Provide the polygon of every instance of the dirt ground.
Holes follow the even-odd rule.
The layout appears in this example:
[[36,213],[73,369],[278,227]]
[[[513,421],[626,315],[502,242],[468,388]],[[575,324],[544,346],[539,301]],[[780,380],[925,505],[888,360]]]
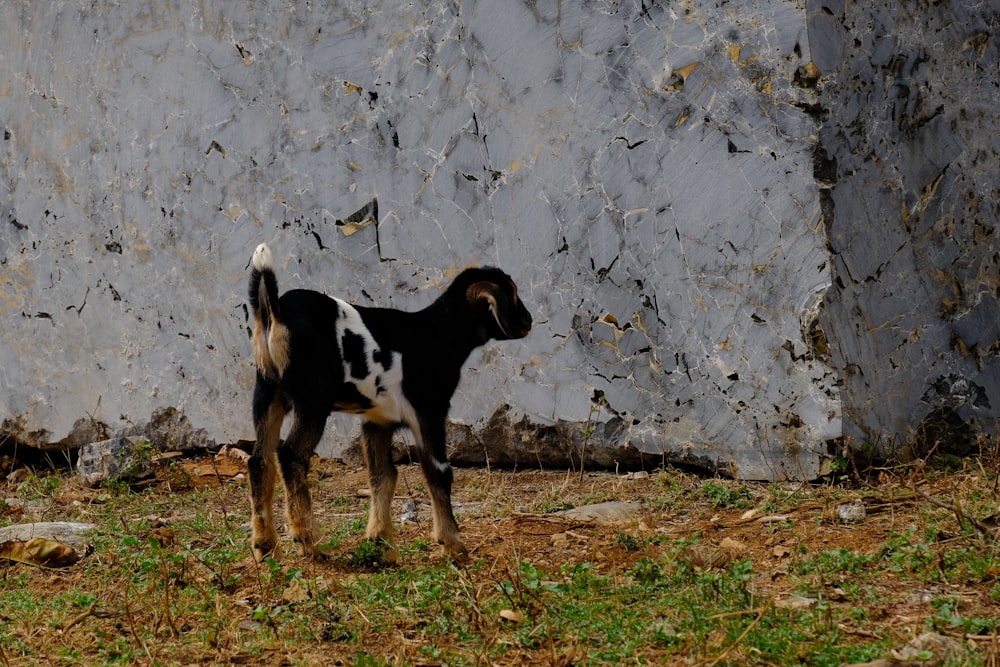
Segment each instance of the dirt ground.
[[[929,496],[948,498],[964,485],[989,488],[983,472],[972,469],[934,478],[884,475],[874,477],[869,486],[790,483],[758,483],[711,479],[676,470],[617,474],[606,471],[589,472],[458,468],[455,472],[454,501],[462,533],[473,561],[485,561],[500,571],[521,560],[545,569],[589,561],[596,573],[625,572],[641,558],[662,558],[668,543],[681,537],[701,543],[686,554],[698,567],[722,567],[733,561],[749,559],[754,566],[753,593],[763,599],[794,600],[792,565],[804,555],[841,549],[871,554],[892,535],[913,528],[925,531],[929,514],[936,514],[945,526],[951,514],[915,492],[916,487]],[[348,519],[365,519],[367,481],[365,470],[314,457],[312,477],[317,524],[323,529]],[[208,495],[221,505],[208,511],[246,515],[247,484],[242,460],[207,457],[174,461],[192,488],[214,487],[222,492]],[[430,537],[430,505],[418,466],[402,464],[394,509],[400,545]],[[879,632],[897,635],[901,644],[923,631],[932,609],[918,597],[894,595],[901,582],[885,580],[887,603],[869,616],[878,620]],[[608,501],[641,503],[640,509],[617,521],[594,522],[556,514],[559,509],[592,505]],[[49,596],[79,586],[79,573],[37,571],[27,582]],[[335,580],[358,573],[336,557],[317,562],[301,563],[306,576]],[[84,488],[67,481],[57,504],[78,507],[104,491]],[[245,571],[247,588],[232,591],[233,599],[254,598],[257,564],[248,556],[235,566]],[[993,581],[973,581],[948,585],[956,596],[973,596],[983,601]],[[837,508],[858,499],[864,505],[864,519],[842,521]],[[171,475],[162,472],[146,484],[148,490],[175,495]],[[400,568],[412,567],[423,555],[404,550]],[[343,553],[357,547],[359,534],[346,539],[336,548]],[[871,627],[843,627],[845,634],[872,635]],[[635,536],[641,548],[629,548],[622,540],[623,533]],[[296,559],[286,535],[281,535],[287,558]],[[954,535],[941,535],[943,546],[962,531],[953,519]],[[825,595],[836,604],[838,592],[834,586]],[[713,502],[709,487],[726,496]],[[233,660],[258,661],[233,653]],[[993,616],[1000,617],[1000,603],[992,608]],[[0,602],[0,620],[9,616]],[[47,520],[61,518],[50,511]],[[997,504],[996,488],[991,502]]]
[[[892,536],[911,530],[926,532],[930,515],[950,532],[939,534],[939,559],[962,532],[956,517],[915,492],[938,498],[968,497],[961,490],[988,488],[988,475],[981,469],[932,477],[911,469],[903,475],[873,473],[864,485],[841,477],[840,483],[758,483],[708,477],[675,469],[624,474],[607,471],[576,471],[455,469],[454,502],[462,533],[472,560],[486,559],[492,571],[503,572],[520,560],[551,572],[566,564],[592,563],[595,573],[624,573],[642,558],[663,559],[671,544],[680,537],[698,543],[684,554],[698,568],[723,568],[734,562],[750,559],[755,574],[751,587],[756,598],[794,605],[798,599],[793,588],[802,578],[792,576],[797,560],[823,552],[844,550],[866,554],[877,552]],[[924,632],[932,609],[922,595],[898,596],[900,588],[912,586],[915,582],[888,578],[882,582],[884,603],[869,612],[877,627],[864,624],[842,626],[843,633],[860,642],[890,635],[900,647]],[[349,511],[331,508],[332,498],[362,498],[368,484],[365,470],[321,460],[316,488],[317,521],[326,526]],[[430,538],[430,506],[418,465],[403,465],[401,469],[393,516],[399,518],[415,500],[416,522],[397,523],[399,544]],[[557,514],[562,507],[586,507],[604,502],[639,503],[642,509],[619,520],[592,522]],[[992,608],[992,616],[1000,618],[1000,604],[987,603],[987,592],[1000,572],[994,572],[984,580],[945,585],[948,594],[973,599]],[[864,506],[864,519],[844,521],[839,514],[841,505],[859,502]],[[334,562],[315,565],[317,574],[333,577],[352,575]],[[822,594],[832,604],[850,605],[834,580]],[[636,536],[643,548],[627,549],[621,540],[622,533]],[[1000,498],[994,485],[992,501],[985,506],[997,508]],[[364,518],[363,507],[354,506],[353,514]],[[340,545],[341,550],[354,548],[350,542]],[[536,664],[536,655],[523,664]]]

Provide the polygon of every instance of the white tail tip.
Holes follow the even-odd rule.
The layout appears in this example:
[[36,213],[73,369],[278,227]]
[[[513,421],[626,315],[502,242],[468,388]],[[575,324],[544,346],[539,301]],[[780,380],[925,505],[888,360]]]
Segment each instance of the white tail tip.
[[271,252],[268,246],[264,243],[261,243],[256,249],[253,255],[252,262],[253,268],[259,272],[265,269],[269,269],[273,271],[273,264]]

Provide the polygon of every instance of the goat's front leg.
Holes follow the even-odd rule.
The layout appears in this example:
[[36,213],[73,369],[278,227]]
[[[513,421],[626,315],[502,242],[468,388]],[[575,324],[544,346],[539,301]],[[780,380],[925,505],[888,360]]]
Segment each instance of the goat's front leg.
[[288,437],[278,450],[278,459],[281,467],[286,495],[286,507],[289,530],[303,557],[311,558],[315,556],[316,539],[308,479],[311,456],[322,435],[325,424],[325,417],[319,418],[296,414],[294,423]]
[[398,554],[395,549],[394,538],[394,529],[391,518],[391,507],[398,475],[397,470],[392,460],[391,442],[393,429],[370,421],[364,421],[362,427],[361,444],[369,476],[371,491],[371,502],[366,537],[373,540],[383,539],[389,547],[383,554],[383,560],[389,563],[398,562]]
[[248,465],[251,495],[252,529],[252,549],[255,559],[259,561],[270,554],[277,558],[281,556],[273,516],[273,498],[277,463],[275,453],[279,443],[281,426],[286,412],[281,402],[277,397],[275,386],[258,377],[253,406],[256,440]]
[[453,477],[452,469],[447,459],[445,425],[443,420],[426,423],[421,420],[419,433],[415,432],[421,466],[431,492],[433,523],[432,538],[441,545],[444,555],[456,561],[461,561],[467,558],[468,552],[460,536],[451,501],[451,492]]

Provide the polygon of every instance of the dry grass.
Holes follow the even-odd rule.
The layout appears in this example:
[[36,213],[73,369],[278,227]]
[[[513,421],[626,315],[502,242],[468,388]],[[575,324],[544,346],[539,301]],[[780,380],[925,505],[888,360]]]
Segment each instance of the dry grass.
[[[1000,555],[995,538],[984,532],[997,508],[996,468],[991,460],[968,460],[964,469],[944,474],[909,468],[883,471],[864,486],[753,483],[703,478],[672,469],[627,478],[609,473],[457,469],[456,510],[472,559],[461,567],[442,561],[429,543],[429,500],[417,467],[402,466],[395,516],[414,503],[418,522],[399,525],[400,565],[379,568],[377,551],[362,540],[367,500],[357,492],[367,486],[365,472],[329,461],[315,460],[315,504],[328,559],[307,563],[290,554],[281,562],[254,563],[247,544],[247,484],[232,461],[173,459],[140,488],[84,489],[65,474],[40,471],[2,494],[25,501],[27,510],[6,505],[4,521],[71,520],[97,523],[92,552],[71,568],[48,570],[17,563],[0,563],[0,663],[9,664],[470,664],[836,664],[874,660],[928,630],[957,639],[964,650],[941,664],[997,664],[1000,617]],[[599,525],[563,518],[553,511],[611,500],[644,502],[644,511],[622,523]],[[857,500],[865,506],[865,519],[843,522],[837,506]]]

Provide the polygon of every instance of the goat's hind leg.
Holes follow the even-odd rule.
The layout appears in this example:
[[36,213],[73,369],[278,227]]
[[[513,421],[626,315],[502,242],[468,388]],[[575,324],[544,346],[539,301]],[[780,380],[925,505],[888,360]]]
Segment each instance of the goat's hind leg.
[[297,543],[302,556],[312,558],[315,554],[316,538],[308,479],[311,457],[322,435],[325,425],[326,419],[296,413],[292,428],[287,438],[278,449],[278,458],[281,468],[286,495],[286,507],[288,523],[292,539]]
[[391,505],[394,495],[398,474],[397,470],[392,460],[391,442],[394,429],[365,420],[362,426],[361,444],[368,471],[371,490],[371,502],[366,537],[373,540],[383,539],[388,547],[382,555],[383,560],[389,563],[398,562],[398,554],[395,549],[394,532],[391,516]]
[[252,549],[254,557],[259,561],[269,554],[280,559],[280,551],[273,516],[273,498],[277,463],[275,453],[279,444],[281,427],[286,411],[275,384],[258,375],[254,396],[253,411],[256,439],[252,454],[248,462],[248,469],[250,484],[252,520]]

